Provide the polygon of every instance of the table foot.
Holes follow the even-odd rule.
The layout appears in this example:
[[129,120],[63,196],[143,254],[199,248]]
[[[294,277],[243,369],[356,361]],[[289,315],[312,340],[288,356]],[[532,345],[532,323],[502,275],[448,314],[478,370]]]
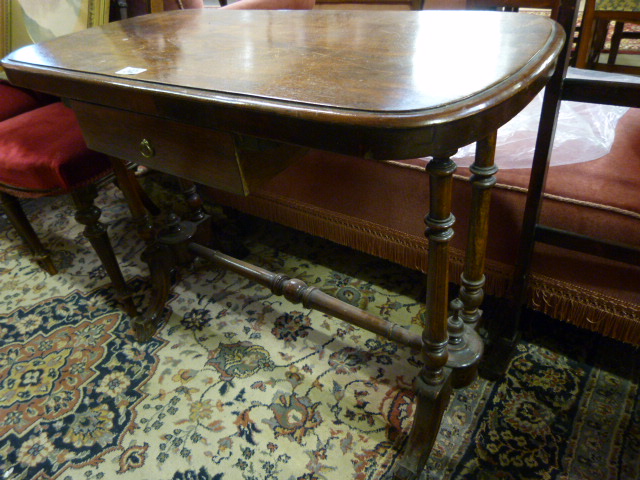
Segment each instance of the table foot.
[[146,314],[134,318],[132,326],[133,333],[135,338],[138,343],[146,343],[151,339],[157,330],[158,316],[149,316]]
[[462,342],[456,345],[449,343],[448,348],[448,354],[447,367],[452,368],[452,387],[458,389],[469,385],[478,377],[478,369],[484,350],[484,342],[480,335],[476,332],[474,328],[468,325],[464,325],[464,331],[462,335]]
[[[448,341],[448,355],[447,366],[452,369],[452,384],[453,388],[461,388],[469,385],[477,378],[478,372],[478,366],[484,350],[484,341],[475,329],[477,322],[468,322],[469,317],[463,314],[465,304],[459,297],[451,301],[450,306],[451,315],[449,316],[448,323],[449,340]],[[475,313],[480,316],[479,310],[475,308]]]
[[156,241],[149,246],[142,254],[142,259],[149,266],[151,286],[151,299],[145,312],[134,319],[133,325],[134,335],[139,342],[148,341],[154,334],[162,318],[162,314],[170,293],[172,281],[179,265],[189,263],[193,258],[187,248],[187,244],[195,235],[198,227],[194,222],[182,221],[172,213],[168,218],[167,227],[160,232]]
[[223,212],[229,221],[222,225],[214,223],[210,215],[205,212],[203,200],[199,194],[195,183],[184,179],[178,179],[180,187],[183,197],[189,208],[189,213],[188,220],[196,224],[197,228],[193,241],[202,245],[206,245],[215,250],[218,250],[228,255],[238,258],[243,258],[249,255],[249,249],[241,242],[241,236],[234,224],[235,223],[229,210]]
[[451,396],[450,369],[445,369],[444,381],[437,385],[429,385],[418,376],[417,385],[416,410],[412,427],[404,454],[393,475],[394,480],[412,480],[417,479],[424,468],[440,428],[441,421]]
[[151,290],[151,299],[147,308],[142,314],[135,317],[132,325],[135,338],[138,342],[143,343],[150,340],[155,333],[162,318],[162,314],[170,292],[172,275],[175,267],[175,256],[169,246],[158,243],[150,246],[143,252],[142,257],[143,261],[148,264],[150,272]]

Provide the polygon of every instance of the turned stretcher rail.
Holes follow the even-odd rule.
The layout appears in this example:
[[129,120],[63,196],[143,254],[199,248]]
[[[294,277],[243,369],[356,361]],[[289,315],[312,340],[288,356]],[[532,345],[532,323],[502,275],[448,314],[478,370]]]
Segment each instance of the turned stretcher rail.
[[333,316],[354,325],[416,350],[420,350],[422,346],[422,340],[420,334],[411,332],[394,323],[383,319],[342,301],[326,293],[315,287],[310,286],[301,280],[275,273],[208,248],[196,243],[190,243],[188,249],[196,255],[204,258],[219,266],[223,267],[270,289],[274,294],[283,296],[293,303],[301,303],[304,307],[320,311]]

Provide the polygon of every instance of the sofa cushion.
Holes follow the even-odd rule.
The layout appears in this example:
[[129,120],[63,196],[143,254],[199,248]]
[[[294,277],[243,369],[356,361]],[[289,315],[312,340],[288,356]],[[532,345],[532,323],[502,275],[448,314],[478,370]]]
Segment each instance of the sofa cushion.
[[[423,219],[428,209],[428,176],[424,171],[425,159],[383,163],[312,150],[302,161],[294,164],[247,197],[239,197],[209,188],[209,197],[222,204],[326,238],[421,271],[426,271],[428,247]],[[631,109],[619,122],[611,152],[603,157],[589,162],[558,166],[549,169],[546,198],[541,215],[543,224],[613,241],[640,246],[640,140],[640,109]],[[630,343],[640,344],[640,266],[620,263],[539,243],[536,247],[532,268],[533,277],[528,294],[529,306],[552,316]],[[486,292],[502,297],[508,293],[517,250],[530,171],[526,169],[500,170],[492,196],[486,271]],[[471,192],[468,181],[469,169],[460,168],[453,179],[453,212],[456,217],[455,234],[451,243],[451,280],[458,283],[464,262]]]
[[74,113],[60,102],[56,102],[49,105],[31,110],[0,122],[0,183],[4,189],[18,196],[37,196],[63,193],[92,182],[109,172],[111,164],[107,156],[89,150],[85,143]]

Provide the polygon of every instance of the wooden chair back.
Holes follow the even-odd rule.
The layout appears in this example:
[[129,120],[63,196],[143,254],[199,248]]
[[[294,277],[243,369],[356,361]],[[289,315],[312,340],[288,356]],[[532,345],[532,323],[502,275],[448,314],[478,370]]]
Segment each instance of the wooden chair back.
[[[627,77],[614,75],[609,79],[585,79],[574,74],[578,71],[569,69],[572,47],[571,42],[566,42],[555,71],[545,90],[535,147],[518,253],[509,300],[499,319],[490,325],[491,336],[486,351],[483,369],[488,376],[496,376],[504,372],[508,365],[509,353],[513,351],[518,338],[520,316],[524,306],[534,246],[539,242],[566,249],[599,256],[616,261],[640,264],[640,250],[638,246],[613,244],[565,230],[552,229],[540,223],[540,213],[544,197],[545,186],[554,140],[559,110],[562,100],[640,108],[640,82],[629,81]],[[559,0],[554,18],[562,25],[568,38],[574,38],[580,0]],[[471,0],[469,1],[495,4],[518,3],[520,7],[528,6],[533,2],[509,0]]]
[[559,12],[560,0],[467,0],[467,9],[479,9],[483,10],[490,9],[496,9],[510,11],[519,11],[520,8],[535,9],[550,9],[552,18],[557,18]]
[[363,9],[378,10],[422,10],[426,0],[317,0],[314,9],[324,9],[359,10]]
[[[624,27],[627,23],[640,24],[640,2],[626,2],[614,0],[585,0],[585,4],[582,22],[582,30],[577,55],[576,66],[580,68],[589,68],[622,73],[640,74],[640,67],[620,65],[616,64],[616,59],[618,55],[622,38],[640,39],[640,32],[625,32]],[[615,27],[611,42],[611,46],[607,63],[600,63],[599,58],[605,47],[605,39],[609,30],[610,22],[615,22]]]

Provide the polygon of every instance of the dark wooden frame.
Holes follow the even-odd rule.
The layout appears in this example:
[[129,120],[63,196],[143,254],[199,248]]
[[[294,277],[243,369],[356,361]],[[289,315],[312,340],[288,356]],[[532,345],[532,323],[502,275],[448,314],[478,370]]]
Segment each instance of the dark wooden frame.
[[[574,232],[552,228],[539,223],[540,215],[560,104],[564,100],[640,108],[640,82],[630,82],[614,75],[608,80],[590,80],[572,76],[569,68],[572,52],[571,44],[566,44],[555,72],[545,90],[524,214],[522,230],[511,291],[503,311],[490,325],[491,334],[484,360],[481,368],[486,376],[493,378],[503,375],[506,370],[518,340],[520,320],[525,305],[532,258],[536,242],[544,243],[617,261],[640,264],[640,248],[632,245],[615,244],[597,238],[580,235]],[[562,25],[568,38],[573,38],[577,20],[579,0],[561,0],[557,21]]]
[[[640,67],[616,65],[616,59],[622,38],[640,38],[640,33],[623,33],[624,23],[640,23],[640,12],[596,10],[595,0],[586,0],[581,25],[580,41],[576,55],[576,67],[581,68],[587,68],[620,73],[640,74]],[[597,62],[603,49],[607,32],[611,21],[615,23],[614,32],[611,41],[611,48],[607,64]]]

